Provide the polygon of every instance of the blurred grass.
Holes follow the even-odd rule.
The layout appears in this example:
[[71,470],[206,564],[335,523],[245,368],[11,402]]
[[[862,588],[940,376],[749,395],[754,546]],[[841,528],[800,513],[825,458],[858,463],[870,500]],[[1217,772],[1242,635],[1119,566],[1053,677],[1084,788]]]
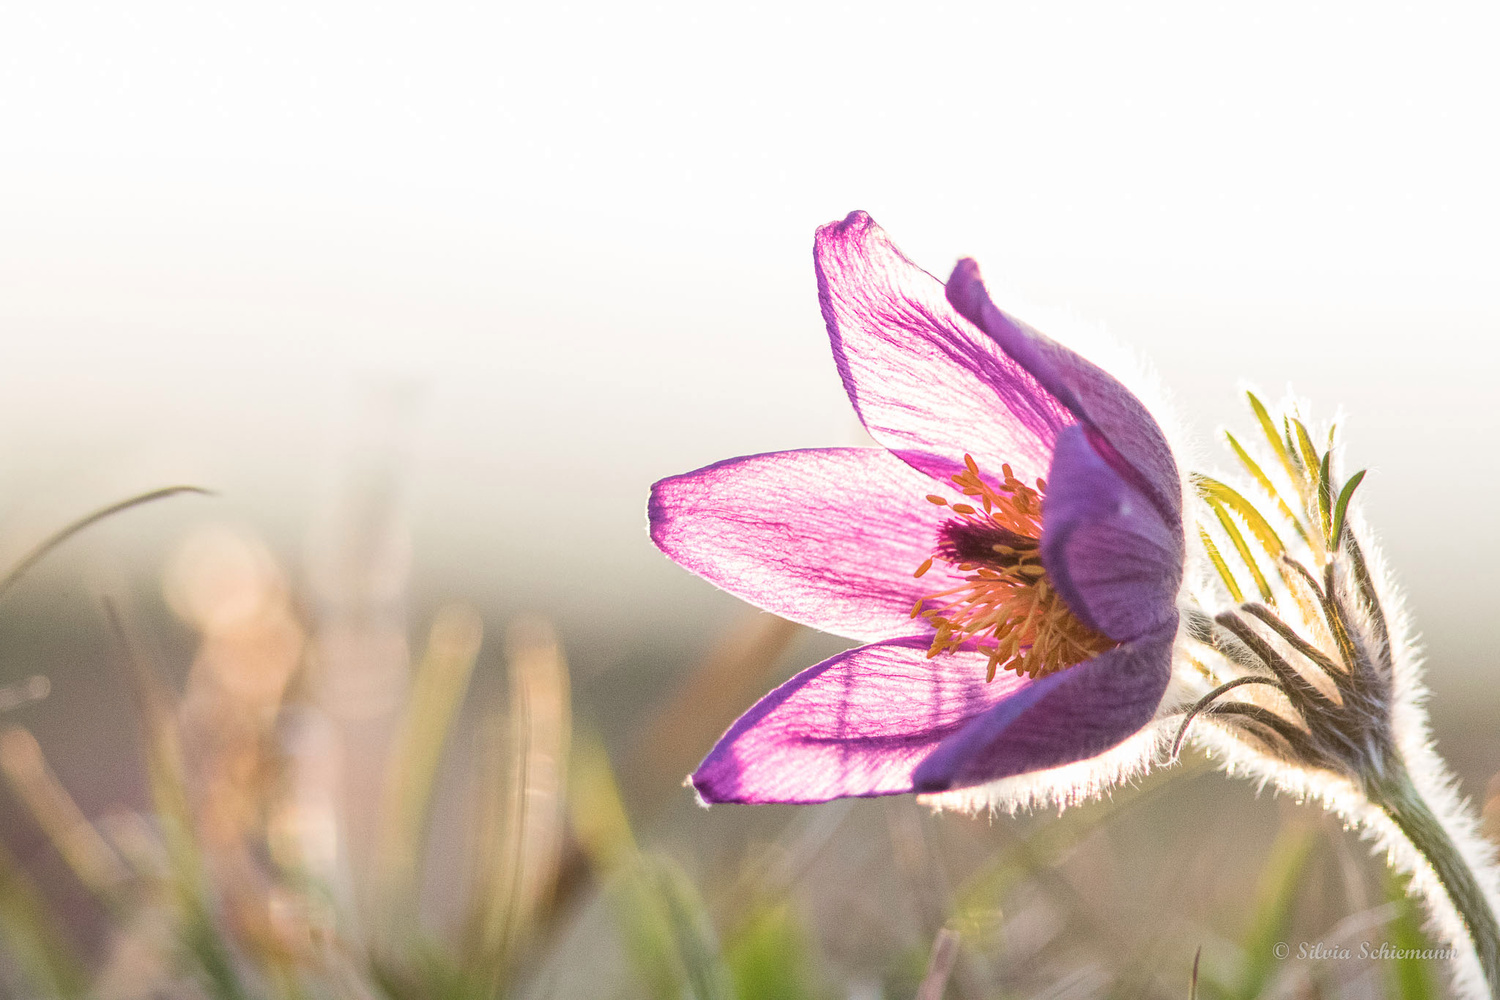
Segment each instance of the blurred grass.
[[[1419,914],[1377,866],[1358,860],[1332,879],[1334,838],[1347,837],[1312,810],[1260,800],[1195,759],[1060,816],[973,818],[930,815],[907,798],[821,806],[699,809],[680,781],[736,712],[813,654],[817,641],[772,616],[752,615],[645,701],[657,707],[630,719],[571,670],[553,623],[535,616],[508,621],[492,643],[477,611],[459,602],[438,608],[374,740],[355,741],[321,681],[315,618],[253,537],[221,535],[191,551],[203,566],[178,567],[172,605],[197,632],[198,649],[180,686],[152,657],[161,623],[121,602],[103,616],[140,731],[139,751],[93,746],[98,759],[131,758],[150,795],[127,812],[120,801],[76,801],[49,763],[47,742],[16,721],[0,737],[0,762],[11,803],[38,847],[20,855],[0,842],[0,995],[17,997],[430,998],[573,997],[829,1000],[834,998],[1187,997],[1198,949],[1197,995],[1206,999],[1280,996],[1433,996],[1443,972],[1431,962],[1303,962],[1275,957],[1274,945],[1354,932],[1404,948],[1423,945]],[[82,934],[73,889],[90,895],[103,934]]]

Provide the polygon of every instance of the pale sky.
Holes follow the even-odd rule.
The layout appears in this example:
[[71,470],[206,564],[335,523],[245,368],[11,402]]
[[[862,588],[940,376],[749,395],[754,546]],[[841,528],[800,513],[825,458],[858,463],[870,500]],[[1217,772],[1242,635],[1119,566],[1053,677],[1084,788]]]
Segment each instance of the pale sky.
[[723,606],[646,544],[643,507],[649,482],[732,454],[853,441],[854,424],[826,351],[808,251],[815,226],[867,208],[913,258],[943,277],[959,256],[977,256],[1005,304],[1103,327],[1148,360],[1204,442],[1220,421],[1245,419],[1233,393],[1243,380],[1278,394],[1289,381],[1324,412],[1343,408],[1356,462],[1376,467],[1362,491],[1427,627],[1453,656],[1494,646],[1500,533],[1494,526],[1499,230],[1497,9],[1491,4],[785,4],[91,4],[23,1],[0,8],[0,413],[0,498],[25,526],[178,477],[220,487],[234,516],[293,539],[368,385],[413,392],[411,502],[417,570],[452,593],[607,623],[707,613]]

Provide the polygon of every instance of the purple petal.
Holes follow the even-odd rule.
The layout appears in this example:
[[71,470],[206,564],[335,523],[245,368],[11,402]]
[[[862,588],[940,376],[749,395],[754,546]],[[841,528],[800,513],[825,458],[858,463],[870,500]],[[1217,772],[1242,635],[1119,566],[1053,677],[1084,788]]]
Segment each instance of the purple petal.
[[958,583],[941,562],[920,580],[912,574],[934,551],[940,519],[939,510],[925,499],[933,483],[882,449],[825,449],[775,453],[731,459],[654,485],[648,508],[652,540],[674,561],[755,605],[786,618],[863,642],[912,634],[911,608],[919,598]]
[[1089,429],[1077,424],[1059,435],[1043,507],[1042,559],[1050,580],[1077,618],[1116,641],[1129,640],[1176,622],[1175,602],[1183,571],[1184,541],[1180,520],[1167,525],[1156,507],[1096,452]]
[[949,301],[958,312],[991,336],[996,343],[1080,420],[1089,425],[1107,442],[1099,447],[1107,459],[1149,498],[1168,522],[1180,521],[1182,509],[1181,482],[1171,451],[1159,427],[1139,400],[1114,378],[1090,362],[999,310],[992,304],[975,261],[966,259],[957,264],[945,289]]
[[962,455],[970,453],[987,476],[998,481],[1001,463],[1010,463],[1019,479],[1028,483],[1046,472],[1056,432],[1074,421],[1068,410],[994,340],[977,330],[948,304],[941,282],[906,259],[867,214],[856,211],[841,222],[825,226],[816,233],[815,254],[820,300],[838,368],[854,408],[873,437],[916,468],[942,480],[961,468]]
[[758,702],[729,729],[691,778],[700,795],[707,802],[819,802],[840,797],[910,793],[916,768],[943,740],[1034,684],[1009,672],[985,684],[986,655],[962,650],[927,660],[928,637],[910,637],[851,649],[803,671]]
[[1011,776],[1056,767],[1102,754],[1146,726],[1155,715],[1170,677],[1170,658],[1175,629],[1166,629],[1109,651],[1088,662],[1048,676],[1024,688],[944,741],[917,769],[914,776],[915,790],[928,793],[970,787]]

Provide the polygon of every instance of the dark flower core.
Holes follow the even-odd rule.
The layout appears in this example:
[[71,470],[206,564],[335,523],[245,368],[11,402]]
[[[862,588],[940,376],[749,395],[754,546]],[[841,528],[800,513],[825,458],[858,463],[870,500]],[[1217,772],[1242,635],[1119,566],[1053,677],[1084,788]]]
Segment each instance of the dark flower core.
[[951,502],[935,493],[926,499],[948,509],[955,515],[940,524],[937,549],[914,573],[921,578],[937,559],[965,574],[963,584],[921,598],[912,610],[912,618],[923,617],[936,631],[927,657],[931,658],[971,642],[989,655],[986,681],[993,680],[999,666],[1035,678],[1084,662],[1118,645],[1079,621],[1049,583],[1040,557],[1041,511],[1047,483],[1038,477],[1034,489],[1015,478],[1009,465],[1002,466],[1003,484],[997,489],[984,480],[972,456],[965,455],[966,471],[952,476],[952,482],[979,505]]

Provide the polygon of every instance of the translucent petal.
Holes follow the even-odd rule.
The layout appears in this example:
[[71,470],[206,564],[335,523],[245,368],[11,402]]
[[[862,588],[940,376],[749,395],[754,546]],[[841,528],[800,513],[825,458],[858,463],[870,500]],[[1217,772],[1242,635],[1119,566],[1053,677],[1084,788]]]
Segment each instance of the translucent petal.
[[1181,521],[1182,489],[1177,467],[1161,429],[1140,401],[1112,376],[1070,350],[1000,311],[990,300],[975,261],[963,260],[956,266],[945,291],[956,310],[988,334],[1075,418],[1094,430],[1101,440],[1098,450],[1157,507],[1165,521]]
[[1007,777],[1054,768],[1107,752],[1147,725],[1155,715],[1170,678],[1170,660],[1175,628],[1167,628],[1120,646],[1078,666],[1045,677],[1020,689],[947,739],[914,771],[916,791],[934,793],[978,785]]
[[986,476],[997,482],[1002,463],[1009,463],[1018,477],[1029,484],[1046,471],[1056,433],[1075,419],[1018,361],[954,310],[945,297],[943,283],[905,258],[867,214],[859,212],[817,231],[815,253],[820,299],[835,359],[852,403],[872,436],[914,467],[941,479],[961,470],[964,454],[972,455]]
[[691,778],[701,797],[708,802],[819,802],[839,797],[896,794],[912,791],[915,768],[946,738],[1035,684],[1011,673],[985,684],[986,655],[963,650],[927,659],[930,637],[917,636],[859,647],[830,658],[798,674],[757,703],[728,730]]
[[747,601],[786,618],[862,642],[913,634],[912,608],[919,598],[954,585],[959,580],[938,564],[919,580],[912,574],[934,551],[942,510],[926,500],[933,482],[881,449],[824,449],[774,453],[731,459],[654,485],[648,508],[652,540],[674,561]]

